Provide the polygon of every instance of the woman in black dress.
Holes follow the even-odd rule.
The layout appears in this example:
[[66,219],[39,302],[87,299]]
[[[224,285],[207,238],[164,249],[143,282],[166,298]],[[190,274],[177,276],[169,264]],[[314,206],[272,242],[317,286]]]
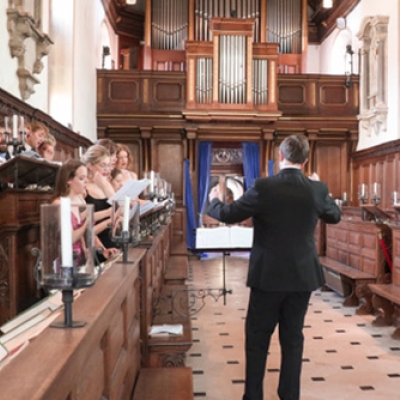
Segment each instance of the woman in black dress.
[[[114,194],[114,190],[109,180],[111,165],[110,155],[107,149],[100,145],[94,145],[88,148],[82,159],[87,168],[88,174],[88,181],[86,186],[87,194],[85,199],[86,203],[94,205],[96,228],[99,238],[106,249],[113,249],[113,252],[118,252],[111,239],[110,231],[111,219],[111,206],[107,201]],[[100,261],[104,261],[103,257],[99,257]]]

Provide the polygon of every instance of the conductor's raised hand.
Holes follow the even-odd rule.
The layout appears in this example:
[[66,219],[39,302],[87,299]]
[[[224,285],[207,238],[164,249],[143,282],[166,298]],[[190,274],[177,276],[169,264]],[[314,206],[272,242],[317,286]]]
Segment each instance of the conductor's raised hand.
[[211,203],[213,199],[218,198],[220,199],[220,189],[219,185],[215,185],[211,190],[209,194],[209,202]]

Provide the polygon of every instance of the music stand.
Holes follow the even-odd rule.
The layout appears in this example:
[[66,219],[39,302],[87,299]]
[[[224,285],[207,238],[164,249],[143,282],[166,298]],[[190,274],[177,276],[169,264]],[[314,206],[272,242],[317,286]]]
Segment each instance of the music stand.
[[14,189],[24,188],[30,185],[34,184],[38,186],[45,186],[47,185],[54,186],[59,165],[36,159],[22,156],[23,155],[19,155],[0,165],[0,180],[9,184],[11,184]]

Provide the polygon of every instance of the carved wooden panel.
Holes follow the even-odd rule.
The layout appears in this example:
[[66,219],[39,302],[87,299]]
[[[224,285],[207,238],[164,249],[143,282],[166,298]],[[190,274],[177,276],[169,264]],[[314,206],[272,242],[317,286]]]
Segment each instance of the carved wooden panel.
[[139,91],[138,82],[133,82],[129,80],[114,80],[109,82],[109,98],[114,102],[138,102]]
[[369,273],[377,278],[381,278],[385,270],[385,263],[378,239],[378,233],[381,231],[385,241],[390,242],[391,238],[390,229],[385,225],[381,224],[377,225],[369,222],[342,219],[339,224],[326,226],[327,237],[326,248],[328,257],[359,270]]
[[32,247],[40,248],[40,205],[49,202],[52,197],[52,193],[32,192],[21,190],[5,191],[0,194],[0,208],[8,211],[0,213],[0,257],[0,323],[2,324],[39,300],[39,294],[33,273],[36,259],[31,253]]
[[186,85],[185,73],[177,72],[154,72],[130,70],[128,71],[114,71],[98,70],[98,105],[97,110],[98,114],[107,113],[129,113],[143,111],[149,112],[161,110],[165,110],[179,112],[185,107]]
[[158,139],[152,141],[152,150],[154,163],[153,164],[153,169],[160,172],[162,178],[171,183],[172,190],[175,194],[175,197],[178,202],[182,202],[184,193],[183,194],[184,187],[183,178],[183,167],[185,148],[185,144],[181,139],[177,140]]
[[346,191],[346,160],[343,156],[342,148],[344,144],[340,142],[328,143],[321,142],[316,146],[315,153],[315,159],[316,171],[319,175],[321,180],[327,183],[330,192],[334,198],[341,198],[344,191]]
[[290,85],[286,84],[279,84],[279,104],[289,106],[304,106],[306,101],[306,88],[304,84],[294,84]]
[[323,84],[320,88],[320,95],[321,105],[337,107],[338,106],[345,106],[348,102],[348,93],[347,89],[345,85],[333,85]]
[[291,74],[282,74],[278,76],[278,108],[285,115],[295,114],[300,115],[315,115],[319,114],[332,115],[337,115],[340,109],[341,114],[355,117],[358,111],[358,77],[355,77],[352,85],[346,87],[344,77],[336,76],[308,75],[310,76]]
[[76,399],[99,399],[104,391],[104,378],[105,374],[104,367],[104,353],[100,345],[95,346],[97,347],[92,348],[90,355],[85,364],[83,370],[86,371],[84,379],[80,382],[78,384],[76,388]]
[[183,207],[178,206],[176,209],[174,214],[172,218],[172,226],[173,232],[171,240],[172,245],[173,244],[186,243],[186,237],[187,233],[186,228],[186,207],[181,206]]

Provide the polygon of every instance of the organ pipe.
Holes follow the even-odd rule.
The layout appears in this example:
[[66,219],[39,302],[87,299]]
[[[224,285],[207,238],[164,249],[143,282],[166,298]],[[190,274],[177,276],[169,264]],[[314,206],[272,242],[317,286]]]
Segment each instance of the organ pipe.
[[212,41],[212,31],[209,29],[211,18],[232,18],[231,12],[235,12],[237,18],[255,18],[255,25],[253,41],[258,43],[260,40],[260,0],[195,0],[195,21],[196,25],[195,30],[195,40],[206,41]]
[[280,44],[280,53],[285,54],[300,54],[302,50],[302,0],[267,0],[267,42],[275,42]]
[[[188,37],[188,20],[189,16],[188,7],[189,7],[188,0],[152,0],[152,49],[173,50],[185,50],[185,42]],[[198,17],[198,13],[195,13],[197,22]]]

